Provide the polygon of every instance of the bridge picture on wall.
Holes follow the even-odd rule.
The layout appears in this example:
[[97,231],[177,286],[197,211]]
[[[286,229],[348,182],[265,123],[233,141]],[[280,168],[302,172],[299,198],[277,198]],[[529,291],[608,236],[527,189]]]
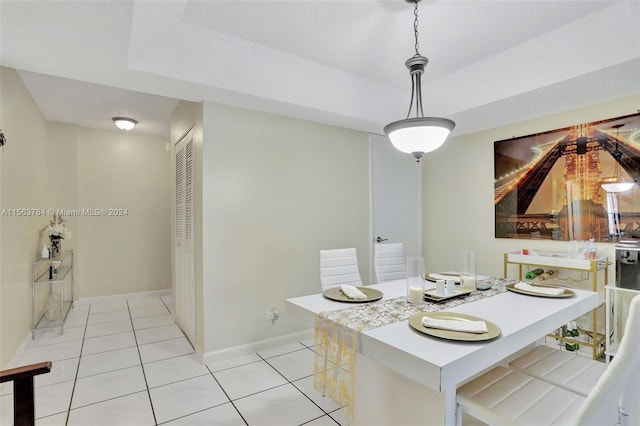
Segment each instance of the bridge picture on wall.
[[[580,241],[591,239],[602,242],[609,242],[640,237],[640,113],[632,114],[494,142],[494,182],[495,238],[547,239],[551,240]],[[606,192],[601,184],[614,177],[633,183],[632,188],[622,192]]]

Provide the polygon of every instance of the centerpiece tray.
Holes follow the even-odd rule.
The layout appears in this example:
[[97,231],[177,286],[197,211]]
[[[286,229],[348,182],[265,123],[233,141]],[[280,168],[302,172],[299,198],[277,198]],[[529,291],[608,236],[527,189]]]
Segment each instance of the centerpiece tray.
[[447,300],[458,297],[465,296],[473,292],[473,290],[465,288],[455,288],[455,292],[451,294],[446,294],[442,295],[437,293],[435,289],[425,291],[424,299],[430,301],[438,302]]

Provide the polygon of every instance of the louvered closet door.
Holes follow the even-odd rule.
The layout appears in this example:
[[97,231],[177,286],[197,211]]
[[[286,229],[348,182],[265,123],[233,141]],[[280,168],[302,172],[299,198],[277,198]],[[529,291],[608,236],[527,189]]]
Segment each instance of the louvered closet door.
[[195,343],[195,263],[193,234],[194,218],[194,151],[192,130],[176,143],[175,156],[176,177],[175,210],[175,288],[174,292],[176,321],[188,338]]

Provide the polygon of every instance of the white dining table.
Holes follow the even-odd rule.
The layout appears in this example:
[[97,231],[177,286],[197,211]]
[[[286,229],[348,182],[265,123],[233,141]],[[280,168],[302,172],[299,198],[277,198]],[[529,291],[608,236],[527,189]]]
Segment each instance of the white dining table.
[[[502,363],[522,350],[535,344],[547,334],[602,304],[598,292],[573,289],[575,296],[567,298],[553,298],[537,297],[507,292],[454,307],[446,311],[473,315],[494,323],[500,327],[501,335],[494,340],[483,342],[460,342],[429,336],[412,329],[406,320],[360,332],[355,377],[355,425],[443,425],[452,426],[456,424],[456,387],[497,364]],[[343,303],[327,299],[320,294],[315,294],[286,299],[287,312],[311,323],[319,313],[354,307],[353,303]],[[384,292],[383,300],[405,296],[405,279],[369,286]]]

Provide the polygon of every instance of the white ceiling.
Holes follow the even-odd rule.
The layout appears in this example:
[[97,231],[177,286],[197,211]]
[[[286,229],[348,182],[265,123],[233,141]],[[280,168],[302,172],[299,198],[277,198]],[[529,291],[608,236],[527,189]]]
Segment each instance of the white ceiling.
[[[169,136],[169,116],[179,99],[219,102],[379,133],[386,123],[405,117],[410,96],[410,79],[403,62],[414,53],[412,6],[403,0],[383,1],[364,0],[148,1],[0,1],[0,64],[17,69],[47,119],[96,128],[112,128],[111,117],[125,114],[139,120],[138,132]],[[430,58],[423,80],[424,114],[451,118],[458,123],[453,134],[462,134],[628,96],[640,94],[640,1],[431,1],[420,2],[420,53]]]

